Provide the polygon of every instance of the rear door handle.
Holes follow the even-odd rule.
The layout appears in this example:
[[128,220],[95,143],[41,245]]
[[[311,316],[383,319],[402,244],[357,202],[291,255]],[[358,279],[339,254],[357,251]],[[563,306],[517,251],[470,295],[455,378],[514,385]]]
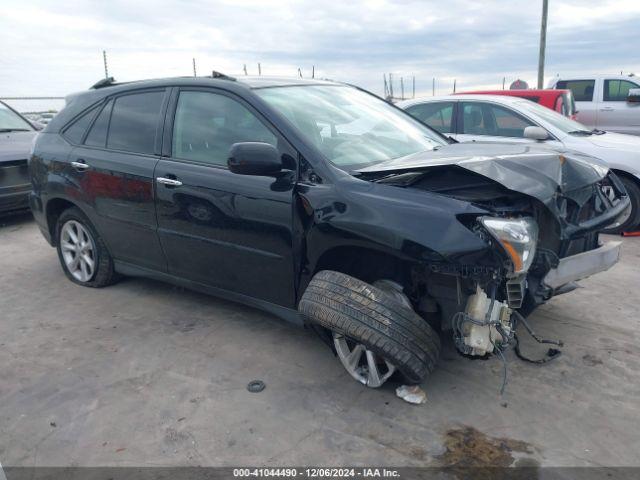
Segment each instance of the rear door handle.
[[84,160],[81,160],[77,161],[73,161],[71,162],[71,166],[72,166],[78,170],[85,170],[89,168],[89,166]]
[[606,108],[601,108],[600,110],[601,112],[605,112],[614,111],[614,108],[612,107],[604,107]]
[[163,177],[157,177],[156,179],[158,183],[168,186],[181,186],[182,182],[176,179],[169,178]]

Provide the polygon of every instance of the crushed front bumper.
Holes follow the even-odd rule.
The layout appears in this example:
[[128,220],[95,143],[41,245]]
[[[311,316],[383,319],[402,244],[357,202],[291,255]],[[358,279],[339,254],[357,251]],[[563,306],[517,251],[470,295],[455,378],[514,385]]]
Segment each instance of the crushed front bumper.
[[571,282],[583,279],[594,274],[607,270],[618,262],[622,241],[610,241],[603,244],[598,248],[560,259],[558,266],[547,273],[543,280],[543,284],[555,290]]

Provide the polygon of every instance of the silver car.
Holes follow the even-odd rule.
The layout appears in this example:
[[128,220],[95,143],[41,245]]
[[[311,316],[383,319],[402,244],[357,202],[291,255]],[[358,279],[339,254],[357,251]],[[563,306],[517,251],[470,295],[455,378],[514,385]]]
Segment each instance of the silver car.
[[27,161],[33,139],[37,134],[36,128],[29,121],[3,102],[0,102],[0,213],[28,208],[28,195],[31,188],[28,172]]
[[621,180],[630,195],[631,206],[616,226],[609,229],[609,234],[634,229],[640,222],[640,137],[591,129],[552,110],[520,97],[462,94],[409,100],[396,104],[419,120],[440,132],[460,142],[502,142],[546,145],[559,150],[575,150],[606,161]]

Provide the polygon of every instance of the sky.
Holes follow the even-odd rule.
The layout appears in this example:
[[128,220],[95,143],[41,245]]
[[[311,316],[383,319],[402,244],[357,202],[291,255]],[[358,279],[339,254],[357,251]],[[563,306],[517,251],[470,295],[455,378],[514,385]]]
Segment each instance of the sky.
[[[436,78],[436,94],[450,93],[455,79],[458,91],[474,88],[501,88],[504,77],[508,83],[520,77],[535,87],[542,0],[425,1],[398,0],[344,1],[301,0],[297,1],[241,0],[124,0],[94,1],[62,0],[51,1],[3,0],[0,16],[0,96],[58,96],[85,89],[104,76],[102,51],[107,50],[109,74],[121,81],[193,74],[192,58],[196,58],[197,74],[206,75],[212,70],[242,76],[245,63],[249,74],[258,74],[258,61],[265,75],[297,75],[310,76],[314,65],[316,77],[348,82],[383,94],[383,74],[392,72],[397,80],[394,92],[400,92],[399,78],[404,75],[407,94],[411,76],[415,76],[417,95],[432,95],[432,79]],[[640,0],[550,0],[545,83],[556,74],[566,74],[640,72]]]

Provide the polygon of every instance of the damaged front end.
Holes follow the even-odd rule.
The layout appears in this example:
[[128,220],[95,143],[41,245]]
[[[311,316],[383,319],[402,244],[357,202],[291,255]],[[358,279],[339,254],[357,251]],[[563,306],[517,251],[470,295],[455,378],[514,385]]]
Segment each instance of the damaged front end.
[[489,247],[472,258],[444,255],[445,261],[423,262],[415,267],[413,274],[414,296],[423,315],[439,314],[443,328],[452,330],[457,348],[464,354],[478,356],[498,352],[513,339],[514,319],[524,317],[553,296],[574,289],[576,281],[609,268],[618,261],[620,242],[599,243],[598,232],[616,222],[629,206],[629,200],[619,180],[600,161],[579,153],[537,149],[526,146],[468,145],[459,144],[440,148],[436,151],[390,161],[359,171],[360,177],[381,184],[426,191],[467,202],[484,213],[464,213],[456,215],[457,220]]

